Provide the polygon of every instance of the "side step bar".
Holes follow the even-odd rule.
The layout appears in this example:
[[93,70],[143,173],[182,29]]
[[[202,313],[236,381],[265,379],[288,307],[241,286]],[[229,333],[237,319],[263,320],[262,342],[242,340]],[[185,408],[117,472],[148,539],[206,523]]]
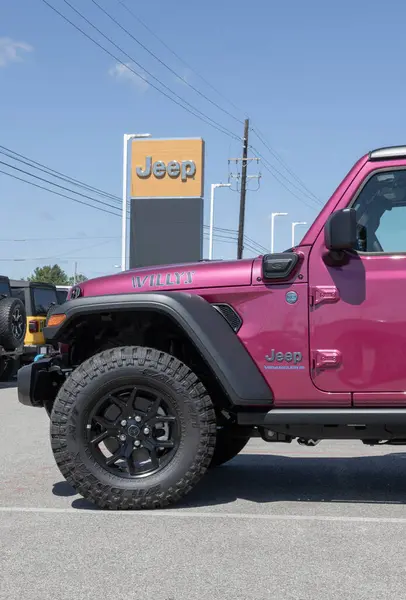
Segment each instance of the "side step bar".
[[359,409],[350,408],[346,409],[274,409],[266,414],[264,422],[265,425],[283,424],[300,425],[310,425],[314,424],[323,425],[373,425],[384,424],[399,425],[406,424],[406,409]]
[[253,425],[270,427],[273,425],[346,425],[350,426],[365,425],[406,425],[406,408],[389,408],[385,409],[371,408],[362,409],[356,408],[346,408],[342,409],[274,409],[266,413],[240,413],[238,416],[238,423],[242,425]]

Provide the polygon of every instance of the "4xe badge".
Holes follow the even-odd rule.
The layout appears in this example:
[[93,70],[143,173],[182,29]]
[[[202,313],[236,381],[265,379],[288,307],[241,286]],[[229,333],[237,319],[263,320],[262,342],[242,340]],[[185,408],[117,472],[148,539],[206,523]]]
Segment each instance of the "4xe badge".
[[193,283],[193,279],[194,271],[188,271],[184,272],[164,273],[146,275],[144,276],[132,276],[132,285],[134,288],[174,286],[189,285]]
[[306,367],[300,364],[302,360],[302,353],[298,351],[290,352],[276,352],[273,348],[270,355],[266,355],[265,358],[268,363],[272,363],[274,364],[264,365],[264,369],[275,370],[302,370]]

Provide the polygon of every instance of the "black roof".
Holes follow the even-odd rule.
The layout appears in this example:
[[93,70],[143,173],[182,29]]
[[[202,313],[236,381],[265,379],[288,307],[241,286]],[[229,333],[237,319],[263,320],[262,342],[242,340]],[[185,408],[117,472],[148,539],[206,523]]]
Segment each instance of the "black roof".
[[20,288],[39,287],[56,289],[56,285],[49,283],[36,282],[24,280],[10,280],[10,283],[11,287]]

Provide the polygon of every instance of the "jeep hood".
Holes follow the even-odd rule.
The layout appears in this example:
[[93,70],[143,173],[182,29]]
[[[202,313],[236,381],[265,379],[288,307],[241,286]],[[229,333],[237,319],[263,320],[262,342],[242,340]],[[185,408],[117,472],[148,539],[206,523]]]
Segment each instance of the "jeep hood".
[[251,284],[253,259],[246,259],[235,261],[212,261],[193,263],[187,263],[175,265],[163,265],[134,269],[103,277],[95,278],[79,284],[82,296],[93,296],[109,294],[119,294],[135,292],[168,291],[188,291],[193,289],[226,287],[247,286]]

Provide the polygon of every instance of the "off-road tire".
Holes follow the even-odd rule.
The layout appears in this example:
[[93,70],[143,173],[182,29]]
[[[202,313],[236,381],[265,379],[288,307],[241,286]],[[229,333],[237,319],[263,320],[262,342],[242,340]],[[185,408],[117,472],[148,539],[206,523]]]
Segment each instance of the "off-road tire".
[[229,461],[239,454],[246,445],[250,439],[250,436],[236,436],[235,432],[231,432],[227,427],[217,429],[216,444],[211,463],[210,468],[217,467]]
[[[176,502],[191,491],[208,469],[214,452],[216,437],[216,425],[215,414],[211,400],[202,384],[188,367],[172,356],[154,349],[134,346],[110,349],[93,356],[73,371],[59,391],[52,410],[50,431],[53,454],[61,473],[76,491],[102,509],[147,509],[160,508]],[[90,450],[84,431],[90,408],[96,400],[115,387],[125,385],[153,385],[169,399],[180,423],[180,441],[175,456],[162,470],[140,478],[128,479],[118,476],[103,468],[95,459]]]
[[[26,330],[26,314],[24,305],[20,299],[11,297],[0,299],[0,345],[4,347],[6,350],[11,351],[21,346],[24,342]],[[16,328],[16,319],[18,319],[19,324],[18,328]]]

